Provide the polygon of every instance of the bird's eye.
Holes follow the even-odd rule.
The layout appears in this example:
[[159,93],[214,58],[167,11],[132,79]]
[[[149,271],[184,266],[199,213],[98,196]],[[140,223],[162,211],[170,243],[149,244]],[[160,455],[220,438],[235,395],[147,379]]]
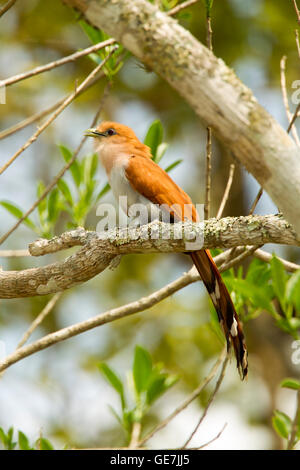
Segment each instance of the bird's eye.
[[111,128],[107,130],[106,133],[108,136],[111,136],[116,134],[116,131],[113,129]]

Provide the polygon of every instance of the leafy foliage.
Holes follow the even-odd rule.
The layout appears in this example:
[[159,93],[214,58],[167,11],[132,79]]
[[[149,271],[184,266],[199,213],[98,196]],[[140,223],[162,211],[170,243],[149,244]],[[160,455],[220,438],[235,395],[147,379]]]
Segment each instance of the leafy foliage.
[[[153,161],[158,164],[161,160],[165,154],[165,153],[168,148],[168,144],[165,142],[163,142],[163,128],[162,124],[160,120],[155,120],[150,126],[147,132],[144,140],[144,144],[150,147]],[[179,159],[170,164],[165,170],[167,173],[173,169],[183,161]]]
[[245,321],[255,318],[264,311],[272,315],[278,326],[284,331],[288,333],[297,339],[299,338],[300,320],[300,269],[292,274],[287,274],[281,262],[274,253],[270,265],[257,259],[252,260],[246,274],[242,267],[238,268],[237,276],[232,268],[224,274],[224,279],[231,292],[232,297],[236,308]]
[[[277,434],[282,438],[288,442],[292,437],[291,433],[292,433],[293,422],[291,418],[286,414],[279,410],[275,410],[273,414],[272,421],[273,427]],[[300,389],[300,381],[292,378],[286,378],[281,383],[281,387],[287,388],[295,390],[299,393]],[[292,443],[293,449],[300,440],[300,410],[297,411],[298,417],[298,421],[296,421],[296,427],[295,438]]]
[[[72,228],[84,225],[87,216],[93,206],[104,194],[105,187],[98,193],[98,182],[95,178],[98,165],[98,158],[96,154],[84,156],[80,162],[75,160],[70,169],[72,180],[69,184],[65,179],[60,179],[57,185],[38,205],[38,224],[29,218],[25,219],[24,224],[30,228],[41,237],[50,238],[54,235],[56,226],[62,214],[66,215],[66,228]],[[0,201],[0,205],[14,216],[19,219],[23,216],[23,211],[12,202]],[[60,153],[67,163],[72,157],[72,151],[64,145],[59,145]],[[45,185],[41,180],[37,185],[37,197],[39,198],[45,190]]]
[[22,431],[18,430],[18,437],[16,442],[14,439],[14,430],[11,426],[6,433],[0,426],[0,440],[5,450],[54,450],[54,447],[49,440],[41,436],[32,444],[30,444],[29,439]]
[[125,386],[117,375],[106,363],[99,363],[99,369],[105,378],[118,394],[120,399],[121,407],[121,416],[112,408],[110,409],[126,433],[129,440],[131,435],[134,423],[141,423],[144,418],[155,401],[163,394],[178,380],[177,376],[168,374],[162,371],[164,364],[154,364],[148,351],[140,346],[136,346],[134,356],[132,370],[128,377],[128,385],[132,393],[133,403],[131,407],[125,395]]
[[[130,55],[128,51],[124,54],[124,49],[122,45],[118,44],[118,48],[115,52],[107,61],[103,69],[104,73],[105,73],[109,80],[112,80],[113,76],[117,74],[124,64],[124,60]],[[93,44],[97,44],[111,38],[105,33],[101,30],[95,28],[83,20],[80,20],[79,23],[81,27],[92,43]],[[116,45],[110,45],[94,53],[89,54],[89,58],[98,65],[103,61]],[[125,56],[121,61],[121,55],[126,55]]]

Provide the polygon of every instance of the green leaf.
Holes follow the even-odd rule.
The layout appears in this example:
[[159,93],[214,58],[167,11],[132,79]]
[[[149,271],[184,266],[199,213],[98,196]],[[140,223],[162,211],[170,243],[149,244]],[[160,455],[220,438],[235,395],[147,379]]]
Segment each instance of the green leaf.
[[122,383],[118,376],[115,373],[106,363],[101,363],[97,366],[106,379],[112,386],[117,392],[119,394],[121,401],[122,409],[124,410],[126,406],[124,394],[124,388]]
[[178,376],[172,375],[173,376],[168,376],[168,375],[164,373],[161,373],[157,374],[153,374],[154,376],[149,385],[147,391],[147,402],[149,405],[151,404],[171,387],[178,381]]
[[286,297],[288,301],[289,302],[293,302],[295,305],[298,311],[300,311],[300,270],[298,270],[290,276],[289,280],[287,281],[286,290]]
[[295,390],[299,390],[300,388],[300,381],[292,378],[287,378],[282,381],[280,385],[282,387],[291,389]]
[[91,162],[90,167],[90,179],[93,179],[96,173],[98,166],[98,160],[99,162],[98,156],[97,154],[93,154],[90,158]]
[[171,164],[165,169],[166,172],[170,172],[171,170],[175,168],[184,160],[181,159],[179,159],[175,161]]
[[88,185],[93,179],[93,177],[97,169],[98,163],[98,159],[96,154],[93,155],[85,157],[82,161],[82,178],[85,184]]
[[147,132],[146,136],[144,140],[144,144],[150,147],[154,161],[156,161],[156,157],[158,146],[162,143],[163,135],[163,128],[161,123],[159,120],[155,120],[150,126]]
[[133,366],[133,377],[136,391],[139,396],[142,392],[147,390],[152,371],[152,360],[150,355],[147,350],[146,350],[140,346],[136,346],[135,350]]
[[155,162],[158,164],[164,155],[166,151],[169,146],[170,145],[165,142],[161,142],[163,143],[159,144],[157,148]]
[[[40,219],[44,217],[47,210],[47,205],[46,196],[43,200],[42,199],[38,205],[38,211]],[[40,198],[44,192],[46,187],[43,181],[39,181],[37,185],[37,197]]]
[[278,297],[280,303],[283,310],[285,309],[285,292],[287,277],[284,267],[280,260],[277,258],[275,254],[273,254],[270,265],[274,291],[276,296]]
[[32,448],[29,443],[29,441],[26,435],[21,431],[19,431],[18,434],[18,440],[19,448],[22,450],[31,450]]
[[106,183],[102,189],[100,191],[96,198],[96,202],[97,201],[103,197],[110,189],[110,187],[109,183]]
[[269,286],[264,285],[263,287],[258,286],[246,281],[242,279],[233,279],[232,282],[233,288],[238,292],[243,295],[245,299],[250,299],[255,307],[258,307],[265,310],[269,311],[277,319],[278,315],[273,306],[271,302],[272,291]]
[[247,271],[246,278],[247,281],[253,283],[251,284],[263,285],[267,284],[267,283],[271,277],[270,266],[266,263],[254,258],[251,262]]
[[205,0],[206,8],[206,14],[209,18],[211,15],[211,11],[213,3],[213,0]]
[[275,430],[279,436],[288,439],[291,430],[292,422],[291,424],[291,419],[284,413],[278,410],[274,410],[274,415],[272,418],[272,423]]
[[[72,177],[76,186],[79,187],[81,182],[81,176],[80,167],[77,161],[75,160],[72,164],[70,168],[70,171],[72,175]],[[61,144],[58,146],[65,161],[67,163],[72,159],[73,155],[73,154],[70,149],[69,149],[65,146]]]
[[57,184],[59,190],[60,190],[64,197],[67,203],[71,206],[73,206],[73,200],[71,192],[69,187],[65,180],[61,179],[60,179]]
[[22,218],[23,214],[23,211],[14,204],[9,202],[4,201],[0,201],[0,204],[9,212],[17,218],[19,219]]
[[[19,207],[14,204],[7,201],[0,201],[0,205],[3,207],[10,213],[14,216],[19,219],[23,217],[23,212]],[[31,229],[35,231],[36,231],[36,225],[28,218],[27,218],[22,222],[26,225]]]
[[116,411],[111,405],[108,405],[109,408],[111,412],[115,417],[121,426],[123,426],[122,420],[121,418]]
[[48,439],[41,437],[38,441],[38,446],[39,450],[54,450],[54,447]]
[[48,199],[48,220],[50,223],[54,223],[58,215],[59,209],[58,205],[59,203],[59,192],[57,188],[54,188],[51,192]]
[[0,438],[6,450],[12,450],[15,448],[16,444],[16,442],[13,442],[13,435],[14,431],[13,427],[10,427],[7,433],[7,435],[1,427],[0,430]]
[[89,24],[84,21],[85,20],[81,20],[80,19],[79,24],[90,40],[93,44],[96,44],[105,40],[108,36],[104,34],[102,30],[97,29],[93,27]]

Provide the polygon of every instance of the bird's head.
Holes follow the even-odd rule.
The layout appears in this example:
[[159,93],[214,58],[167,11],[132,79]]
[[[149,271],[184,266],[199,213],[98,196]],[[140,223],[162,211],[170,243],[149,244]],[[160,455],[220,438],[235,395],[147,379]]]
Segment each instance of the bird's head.
[[111,143],[115,142],[119,143],[134,140],[138,140],[133,130],[127,126],[115,122],[109,121],[104,121],[95,128],[88,129],[85,133],[86,136],[92,137],[96,139],[100,139],[102,142],[106,140]]
[[93,137],[96,142],[96,148],[102,151],[116,149],[120,150],[123,149],[130,152],[135,153],[143,152],[147,157],[151,157],[150,148],[139,141],[133,130],[128,126],[118,123],[110,121],[102,121],[96,128],[92,128],[85,131],[85,136]]

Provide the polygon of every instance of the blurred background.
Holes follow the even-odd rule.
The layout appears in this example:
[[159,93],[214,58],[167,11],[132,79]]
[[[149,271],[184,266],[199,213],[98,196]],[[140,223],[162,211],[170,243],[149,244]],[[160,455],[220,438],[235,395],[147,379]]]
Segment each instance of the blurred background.
[[[96,364],[105,360],[124,380],[132,365],[134,346],[138,344],[149,350],[154,362],[163,361],[166,370],[179,376],[177,384],[155,404],[145,423],[146,430],[167,416],[200,382],[213,364],[223,345],[211,327],[209,298],[200,283],[194,283],[147,311],[92,330],[27,358],[8,369],[0,379],[0,426],[6,429],[10,426],[21,430],[34,440],[42,431],[56,446],[103,447],[124,445],[124,433],[107,405],[119,408],[118,398],[100,374]],[[245,329],[250,355],[250,371],[248,383],[241,383],[232,359],[221,389],[192,445],[197,446],[214,437],[226,422],[227,426],[218,440],[211,444],[210,449],[261,449],[280,448],[281,444],[270,423],[275,407],[293,416],[295,405],[295,394],[278,386],[285,376],[299,376],[300,366],[292,363],[292,337],[279,330],[269,314],[263,313],[246,324]],[[280,86],[280,59],[287,55],[286,68],[287,91],[291,98],[293,81],[299,78],[299,60],[295,41],[296,15],[291,1],[257,0],[215,0],[212,12],[213,42],[214,53],[223,59],[252,90],[259,101],[284,127],[288,126]],[[189,193],[195,203],[204,203],[206,129],[187,105],[157,74],[146,70],[134,57],[130,57],[116,76],[100,117],[130,125],[142,141],[153,120],[160,119],[164,128],[164,140],[170,144],[162,164],[164,168],[178,158],[184,161],[170,173],[173,179]],[[175,279],[190,268],[189,260],[182,255],[127,255],[115,271],[107,270],[85,284],[64,292],[51,314],[34,334],[31,340],[144,296]],[[77,15],[58,0],[26,0],[17,4],[0,19],[0,80],[72,53],[91,44],[77,21]],[[11,201],[26,211],[36,199],[37,181],[49,183],[64,164],[57,145],[62,144],[74,150],[91,122],[99,104],[107,80],[103,79],[74,101],[35,142],[1,176],[0,199]],[[0,132],[52,104],[73,90],[77,79],[79,84],[95,66],[89,57],[7,87],[6,104],[0,104]],[[50,299],[46,297],[0,301],[0,335],[2,356],[13,351],[25,330]],[[192,405],[149,441],[151,448],[181,446],[197,421],[213,384]],[[256,181],[236,162],[234,181],[224,215],[246,215],[259,188]],[[216,214],[225,188],[232,156],[220,143],[213,140],[212,180],[212,215]],[[201,41],[206,42],[205,2],[199,1],[178,20]],[[3,165],[37,128],[34,124],[0,141],[0,161]],[[61,259],[69,253],[37,259],[24,258],[0,259],[4,270],[19,270]],[[1,249],[23,249],[38,236],[22,224],[1,247]],[[300,249],[269,246],[265,248],[299,264]],[[279,212],[265,193],[257,206],[256,213],[266,214]],[[0,236],[11,227],[16,219],[0,207]],[[95,208],[89,215],[86,228],[95,229],[97,221]],[[87,141],[78,158],[93,151],[92,142]],[[98,169],[99,188],[106,183],[104,170]],[[110,191],[101,201],[114,202]],[[292,112],[296,106],[290,102]]]

